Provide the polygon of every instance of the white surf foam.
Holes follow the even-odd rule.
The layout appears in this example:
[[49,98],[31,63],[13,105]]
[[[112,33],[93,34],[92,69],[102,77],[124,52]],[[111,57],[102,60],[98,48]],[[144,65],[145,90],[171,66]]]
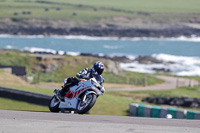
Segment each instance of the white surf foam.
[[[191,37],[180,36],[180,37],[163,38],[147,37],[101,37],[93,36],[77,35],[69,35],[65,36],[61,35],[52,35],[47,37],[51,37],[59,39],[73,39],[88,40],[92,41],[101,40],[115,40],[128,41],[132,41],[149,40],[158,40],[175,41],[185,41],[196,42],[200,42],[200,37],[199,37],[195,35],[191,35]],[[28,38],[43,38],[48,36],[40,35],[16,35],[4,34],[0,34],[0,38],[11,38],[15,37]]]
[[56,54],[58,52],[56,50],[50,49],[41,48],[33,47],[26,47],[23,49],[23,51],[27,51],[32,53],[39,52],[45,52],[53,54]]
[[190,65],[199,65],[200,67],[200,57],[193,57],[179,56],[172,55],[166,54],[153,54],[152,57],[157,58],[157,59],[169,62],[171,62],[169,61],[174,62],[179,64]]
[[8,45],[4,48],[7,49],[14,49],[14,47],[10,45]]
[[103,45],[104,48],[109,49],[118,49],[122,48],[122,46],[118,46],[108,45]]
[[42,35],[16,35],[4,34],[0,34],[0,38],[31,38],[29,39],[34,38],[43,38],[46,36]]
[[171,70],[171,74],[182,76],[200,76],[200,58],[198,57],[193,57],[179,56],[164,54],[155,54],[151,56],[162,61],[165,63],[159,64],[140,64],[137,62],[136,61],[132,63],[121,63],[120,65],[122,69],[129,71],[139,72],[144,73],[154,73],[157,71],[154,69],[160,70],[158,69],[167,70]]
[[179,36],[181,37],[173,38],[166,38],[166,40],[177,41],[185,41],[196,42],[200,42],[200,37],[198,37],[194,35],[190,36],[192,37]]
[[79,56],[80,54],[80,52],[75,52],[69,51],[65,53],[68,55],[75,56]]

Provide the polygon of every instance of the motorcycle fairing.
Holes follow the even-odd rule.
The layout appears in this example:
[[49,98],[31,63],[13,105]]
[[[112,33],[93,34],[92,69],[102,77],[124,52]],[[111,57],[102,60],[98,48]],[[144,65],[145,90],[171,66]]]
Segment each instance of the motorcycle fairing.
[[72,87],[71,87],[65,96],[65,100],[60,102],[59,107],[59,108],[63,108],[76,109],[78,103],[79,97],[82,93],[84,93],[89,89],[95,92],[97,96],[98,95],[101,95],[102,93],[102,92],[92,85],[91,84],[91,80],[90,80],[83,82],[79,82],[79,84]]
[[67,92],[65,96],[65,100],[60,102],[59,108],[67,108],[76,109],[77,104],[80,93],[81,94],[87,90],[88,89],[93,88],[95,87],[87,86],[87,83],[91,82],[88,80],[89,81],[81,82],[77,85],[74,86],[70,88],[68,92]]

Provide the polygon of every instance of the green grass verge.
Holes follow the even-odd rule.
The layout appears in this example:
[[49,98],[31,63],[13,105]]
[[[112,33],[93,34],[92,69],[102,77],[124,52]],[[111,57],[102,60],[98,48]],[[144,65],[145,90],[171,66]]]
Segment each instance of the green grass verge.
[[[106,92],[105,95],[99,97],[95,105],[91,110],[91,114],[94,115],[102,115],[121,116],[127,116],[129,115],[128,110],[129,112],[129,104],[132,103],[136,103],[150,105],[155,106],[155,104],[151,104],[142,102],[141,101],[142,98],[148,96],[159,96],[168,97],[166,96],[175,97],[180,97],[184,96],[189,97],[200,98],[200,86],[197,86],[193,87],[183,87],[172,90],[163,90],[157,91],[159,90],[153,91],[145,91],[119,92]],[[200,109],[188,108],[179,107],[175,107],[175,108],[191,110],[200,111]],[[170,106],[173,107],[175,106]]]
[[[138,103],[142,103],[141,100],[143,97],[150,96],[174,96],[181,97],[183,96],[200,98],[199,93],[200,95],[200,87],[196,86],[194,87],[182,87],[177,89],[171,90],[144,91],[124,92],[107,92],[102,96],[100,96],[95,105],[91,110],[91,114],[100,115],[117,115],[124,116],[128,115],[129,104],[133,102]],[[86,61],[86,57],[66,57],[63,61],[74,66],[71,70],[72,66],[71,66],[60,68],[56,71],[54,76],[60,80],[57,80],[63,82],[63,77],[66,77],[72,75],[85,67],[89,67],[88,64],[93,64],[90,62],[94,62],[95,58],[89,58],[89,63],[83,63]],[[0,59],[1,57],[0,63],[10,65],[14,64],[17,65],[23,65],[28,66],[30,71],[31,70],[31,66],[38,62],[37,61],[34,57],[30,57],[23,53],[19,53],[11,52],[12,53],[1,54]],[[53,95],[53,90],[51,89],[40,88],[32,86],[33,87],[27,87],[25,83],[24,85],[10,85],[4,87],[9,87],[13,88],[18,89],[40,93],[46,94]],[[116,77],[118,76],[111,73],[105,73],[104,77],[107,79],[105,80],[111,82],[118,81],[116,82],[121,83],[128,82],[126,78],[122,76]],[[1,109],[15,109],[11,107],[15,105],[22,104],[17,101],[16,102],[11,100],[13,102],[6,103],[4,98],[4,100],[0,98],[0,105]],[[133,81],[136,76],[138,79],[142,79],[150,75],[135,73],[125,72],[128,78],[129,76],[129,81]],[[23,105],[24,108],[28,108],[33,109],[30,107],[25,107],[27,106],[31,106],[31,104],[25,105],[27,104]],[[151,84],[158,83],[156,79],[155,81],[147,81],[153,83]],[[24,62],[24,60],[30,60],[30,62],[28,63]],[[46,79],[51,76],[50,75],[46,75]],[[42,111],[44,110],[39,108],[37,111]],[[4,61],[5,58],[8,58],[7,62]],[[2,76],[4,72],[0,71],[0,73]],[[62,72],[65,72],[70,75],[67,75]],[[154,80],[148,77],[147,79],[152,80]],[[62,74],[62,77],[57,75]],[[80,62],[78,64],[74,63],[76,62]],[[28,110],[26,109],[20,108],[23,110]],[[17,109],[21,109],[16,107],[15,107]],[[114,81],[111,79],[115,79]],[[1,86],[3,83],[0,84]],[[22,63],[19,62],[21,61]],[[5,100],[8,101],[10,100]]]
[[142,95],[153,97],[187,97],[196,98],[200,98],[200,86],[196,86],[192,87],[181,87],[176,89],[168,90],[160,90],[138,91],[134,91],[118,92],[108,92],[114,95],[120,95],[122,96],[127,95],[133,98],[135,98],[135,97],[140,95],[144,96]]
[[116,96],[106,92],[103,96],[100,96],[97,100],[96,104],[94,106],[91,110],[90,113],[93,115],[101,115],[118,116],[127,116],[129,115],[128,111],[129,113],[129,104],[133,102],[137,102],[136,101],[128,99],[124,97]]
[[[136,103],[150,105],[155,106],[155,104],[145,103],[146,102],[141,102],[141,99],[144,97],[156,97],[154,96],[161,97],[183,97],[183,96],[187,97],[200,98],[200,86],[196,86],[194,87],[183,87],[172,90],[168,90],[144,91],[131,91],[117,92],[107,92],[107,94],[106,95],[99,98],[95,106],[92,110],[91,113],[94,114],[96,113],[100,115],[115,115],[126,116],[130,114],[128,112],[129,108],[129,104],[132,103]],[[200,109],[191,108],[187,108],[174,106],[169,106],[167,107],[172,107],[180,109],[184,109],[191,110],[200,111]],[[161,106],[163,105],[159,105],[157,106]]]
[[[199,93],[200,93],[200,89],[199,85],[194,87],[183,87],[172,90],[163,90],[157,91],[159,90],[153,91],[137,91],[111,92],[107,92],[102,96],[99,97],[95,105],[91,110],[90,113],[93,115],[102,115],[121,116],[128,116],[129,114],[128,112],[130,103],[137,103],[142,104],[153,105],[153,104],[146,103],[140,101],[143,97],[152,96],[161,96],[165,97],[169,96],[174,97],[180,97],[184,96],[191,97],[200,98]],[[4,99],[5,100],[0,99],[0,105],[1,109],[7,109],[22,110],[26,110],[30,109],[30,110],[34,109],[34,111],[48,111],[48,109],[40,108],[35,108],[29,107],[33,105],[27,103],[22,105],[21,107],[21,102],[16,101]],[[186,109],[200,111],[200,109],[190,109],[188,108],[176,107],[182,109]],[[32,90],[30,89],[28,88],[28,90]],[[37,90],[40,91],[42,90]]]
[[35,111],[49,111],[48,107],[46,107],[38,105],[27,103],[28,102],[17,101],[5,98],[0,97],[0,109],[11,110],[20,110]]
[[[132,72],[125,72],[126,74],[126,76],[117,75],[113,73],[109,72],[105,72],[101,75],[104,77],[105,81],[105,83],[109,83],[124,84],[140,85],[141,86],[145,85],[145,79],[146,81],[146,85],[150,85],[163,83],[163,80],[159,79],[154,76],[151,76],[147,74]],[[71,70],[66,67],[62,67],[52,73],[46,74],[41,74],[41,81],[44,82],[57,82],[59,83],[64,81],[62,80],[68,77],[75,76],[77,72],[78,72],[82,69],[78,69],[74,70],[74,68],[72,69]],[[37,79],[37,75],[35,75],[35,79]],[[64,72],[66,73],[63,73]]]
[[32,92],[44,94],[51,95],[53,95],[53,91],[55,90],[52,89],[50,89],[37,87],[32,86],[34,87],[30,87],[20,86],[22,87],[11,85],[13,86],[7,86],[9,85],[5,86],[2,87],[9,87],[13,89],[22,90]]
[[[117,96],[115,96],[108,94],[104,94],[106,95],[101,96],[98,98],[96,103],[92,109],[90,111],[91,115],[102,115],[119,116],[127,116],[128,114],[129,104],[134,101],[132,100],[131,100]],[[0,109],[11,110],[19,110],[36,111],[49,111],[48,107],[41,106],[24,102],[20,101],[10,100],[12,99],[2,98],[0,96]]]

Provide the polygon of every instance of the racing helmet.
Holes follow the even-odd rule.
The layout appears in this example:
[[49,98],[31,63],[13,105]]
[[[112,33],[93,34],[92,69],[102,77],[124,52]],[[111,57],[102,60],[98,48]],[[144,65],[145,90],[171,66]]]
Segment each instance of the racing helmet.
[[102,62],[98,61],[94,63],[92,69],[92,70],[96,72],[100,75],[103,73],[104,69],[104,64]]

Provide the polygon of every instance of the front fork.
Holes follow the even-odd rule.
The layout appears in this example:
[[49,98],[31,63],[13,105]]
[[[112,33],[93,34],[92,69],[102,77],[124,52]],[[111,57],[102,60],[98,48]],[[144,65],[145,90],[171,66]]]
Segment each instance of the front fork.
[[87,96],[88,95],[84,95],[84,97],[82,101],[85,103],[87,102],[85,101]]
[[[85,103],[86,103],[86,99],[87,95],[92,94],[98,95],[95,93],[97,92],[91,91],[86,91],[85,93],[82,101]],[[79,100],[81,100],[80,98]]]
[[55,97],[60,101],[61,101],[59,97],[58,98],[59,90],[55,89],[54,92]]

